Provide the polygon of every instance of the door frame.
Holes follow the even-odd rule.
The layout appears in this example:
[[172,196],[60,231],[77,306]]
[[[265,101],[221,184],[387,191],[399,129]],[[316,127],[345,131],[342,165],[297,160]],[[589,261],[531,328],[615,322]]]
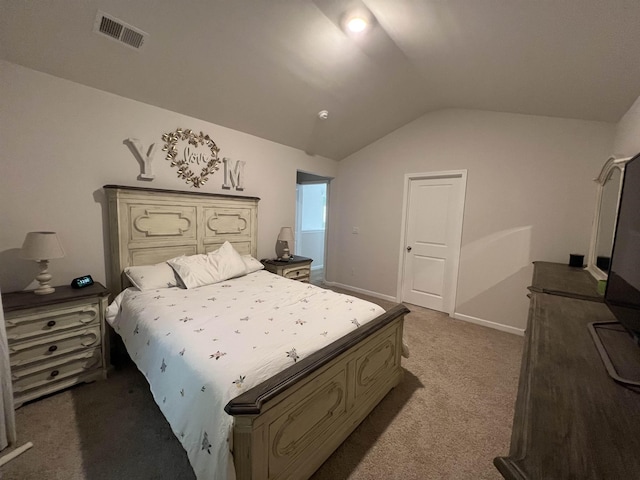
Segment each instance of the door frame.
[[[324,256],[322,276],[322,283],[326,282],[326,276],[328,265],[328,242],[330,215],[330,202],[331,184],[335,177],[330,177],[313,173],[303,170],[296,170],[297,177],[300,174],[310,177],[309,179],[299,183],[296,178],[296,206],[294,230],[297,237],[298,228],[301,223],[302,215],[298,208],[300,205],[297,185],[313,184],[326,184],[326,217],[323,244]],[[313,265],[311,269],[313,271]],[[310,178],[315,177],[315,179]]]
[[402,219],[400,243],[399,248],[399,264],[398,268],[396,302],[401,303],[403,294],[406,245],[405,246],[407,223],[408,207],[410,187],[412,180],[418,180],[459,177],[462,182],[461,200],[462,204],[462,209],[457,214],[456,223],[457,229],[454,235],[456,257],[452,259],[454,275],[448,288],[450,292],[449,298],[445,299],[445,311],[452,317],[455,311],[458,281],[461,245],[467,184],[467,169],[461,170],[439,171],[434,172],[412,173],[405,174],[404,179],[404,188],[402,210]]

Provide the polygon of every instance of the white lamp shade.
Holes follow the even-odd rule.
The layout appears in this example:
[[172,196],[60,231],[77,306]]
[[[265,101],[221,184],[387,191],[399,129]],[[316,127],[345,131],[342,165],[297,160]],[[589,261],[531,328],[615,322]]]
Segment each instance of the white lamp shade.
[[65,257],[65,253],[55,232],[28,232],[19,255],[24,259],[37,260],[46,260]]
[[293,231],[292,227],[282,227],[278,236],[278,241],[286,241],[291,255],[293,255],[295,250],[294,249],[294,238]]

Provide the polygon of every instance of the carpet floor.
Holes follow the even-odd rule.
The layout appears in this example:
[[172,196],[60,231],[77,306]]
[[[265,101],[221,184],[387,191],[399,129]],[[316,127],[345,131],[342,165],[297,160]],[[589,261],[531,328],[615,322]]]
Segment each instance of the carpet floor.
[[[408,304],[411,312],[405,319],[405,339],[409,344],[411,357],[403,360],[404,378],[313,476],[311,480],[448,479],[502,479],[492,463],[493,457],[508,453],[523,341],[522,337],[451,319],[447,315]],[[19,445],[31,440],[35,446],[1,468],[1,480],[108,480],[193,479],[194,475],[184,451],[153,400],[145,379],[131,364],[112,372],[107,380],[77,386],[25,405],[16,411]],[[368,298],[386,309],[391,303]]]

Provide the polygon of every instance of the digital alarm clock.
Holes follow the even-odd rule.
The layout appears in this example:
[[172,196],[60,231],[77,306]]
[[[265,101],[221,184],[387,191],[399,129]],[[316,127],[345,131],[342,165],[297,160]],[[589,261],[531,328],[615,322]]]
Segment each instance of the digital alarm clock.
[[86,275],[84,276],[78,277],[74,279],[71,283],[71,287],[76,288],[81,288],[93,285],[94,281],[90,275]]

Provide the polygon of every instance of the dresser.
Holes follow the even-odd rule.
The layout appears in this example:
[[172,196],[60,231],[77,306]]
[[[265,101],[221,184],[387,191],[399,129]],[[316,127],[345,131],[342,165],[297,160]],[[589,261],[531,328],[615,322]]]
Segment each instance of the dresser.
[[74,289],[69,286],[58,286],[53,294],[45,295],[36,295],[30,291],[25,291],[2,294],[14,395],[14,406],[17,408],[26,402],[82,382],[105,378],[108,363],[104,316],[107,305],[108,291],[97,282],[90,286],[80,289]]
[[265,270],[284,277],[308,283],[310,280],[311,267],[312,259],[310,258],[299,256],[293,256],[290,260],[286,261],[273,260],[271,259],[262,260]]
[[[615,320],[596,289],[597,283],[588,272],[560,264],[536,262],[530,296],[530,305],[509,455],[494,458],[494,464],[505,479],[623,479],[640,478],[640,393],[618,383],[609,375],[588,324]],[[640,371],[640,349],[620,325],[610,324],[600,334],[607,350],[622,373],[636,377]]]

